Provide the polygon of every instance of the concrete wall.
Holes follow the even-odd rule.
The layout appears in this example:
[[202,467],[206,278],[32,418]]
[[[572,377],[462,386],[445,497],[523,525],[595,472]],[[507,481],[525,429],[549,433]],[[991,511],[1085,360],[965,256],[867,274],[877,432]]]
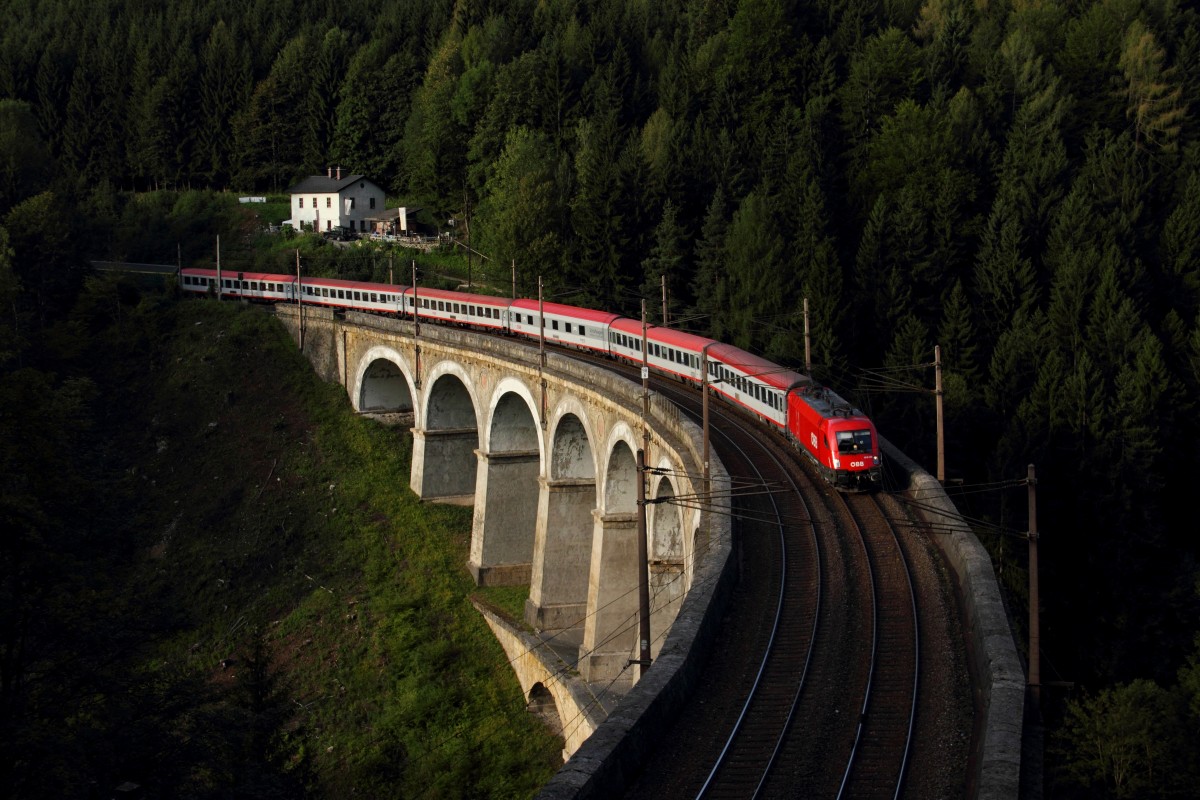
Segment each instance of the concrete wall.
[[983,800],[1016,800],[1020,793],[1021,752],[1025,693],[1025,676],[1018,656],[989,555],[966,524],[938,481],[881,437],[886,460],[909,478],[906,493],[933,528],[932,537],[952,570],[963,610],[966,633],[970,639],[975,685],[983,704],[982,738],[975,756],[974,797]]

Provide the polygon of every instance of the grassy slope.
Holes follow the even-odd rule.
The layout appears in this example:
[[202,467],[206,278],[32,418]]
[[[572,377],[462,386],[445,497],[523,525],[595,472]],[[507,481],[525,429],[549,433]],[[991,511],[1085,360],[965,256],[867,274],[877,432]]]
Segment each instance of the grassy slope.
[[143,411],[153,450],[143,479],[147,488],[136,526],[148,534],[143,585],[178,615],[171,634],[146,661],[205,676],[212,685],[233,687],[253,662],[255,639],[264,641],[280,679],[290,718],[282,722],[277,761],[294,776],[311,771],[314,793],[326,796],[469,797],[527,796],[553,773],[560,745],[523,710],[522,697],[499,646],[466,599],[472,587],[464,568],[470,528],[469,509],[421,505],[407,488],[412,439],[352,414],[340,387],[321,385],[275,321],[257,309],[198,300],[180,305],[169,330],[160,378]]

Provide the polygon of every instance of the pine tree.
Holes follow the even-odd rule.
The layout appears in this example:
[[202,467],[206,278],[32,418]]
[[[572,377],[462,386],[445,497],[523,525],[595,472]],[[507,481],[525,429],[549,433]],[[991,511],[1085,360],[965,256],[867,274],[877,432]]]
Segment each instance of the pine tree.
[[222,19],[212,30],[201,54],[199,96],[200,100],[199,125],[196,136],[197,171],[203,173],[211,186],[222,187],[227,186],[231,173],[231,159],[232,139],[228,127],[230,121],[246,100],[250,80],[248,60],[244,48],[239,48],[226,23]]
[[1175,70],[1164,66],[1165,52],[1157,43],[1153,34],[1139,19],[1135,19],[1128,27],[1118,65],[1122,71],[1125,79],[1126,116],[1134,122],[1134,146],[1158,148],[1169,152],[1175,150],[1186,112],[1185,104],[1182,98],[1182,87],[1175,83]]
[[675,319],[682,304],[681,294],[687,272],[685,261],[688,248],[687,236],[678,219],[678,209],[669,198],[664,205],[662,219],[654,233],[654,245],[649,257],[642,262],[643,278],[640,294],[648,300],[649,317],[662,325],[662,304],[652,300],[661,295],[665,279],[667,310],[670,321]]
[[475,225],[481,232],[481,248],[490,254],[496,271],[496,282],[503,284],[515,261],[521,295],[528,295],[536,290],[536,277],[540,274],[556,278],[561,256],[560,234],[556,225],[561,215],[555,207],[558,195],[554,162],[551,153],[552,147],[545,135],[524,127],[516,127],[509,132],[504,150],[495,164],[476,214]]
[[762,352],[773,337],[773,328],[780,323],[785,312],[790,311],[784,299],[795,295],[794,278],[785,268],[784,244],[766,198],[753,191],[740,204],[730,223],[725,245],[728,288],[728,327],[718,332],[718,337],[731,342],[742,348]]
[[1190,317],[1200,311],[1200,172],[1192,172],[1187,179],[1183,193],[1163,225],[1161,239],[1161,248],[1164,271],[1170,283],[1170,295],[1175,302],[1185,304],[1184,312]]
[[1026,314],[1036,306],[1038,293],[1033,266],[1030,260],[1024,257],[1018,217],[1013,208],[998,197],[986,227],[976,261],[974,287],[981,303],[980,314],[985,340],[994,340],[1013,318],[1021,314]]
[[688,315],[700,317],[703,321],[699,324],[715,335],[727,325],[725,315],[728,309],[727,299],[728,295],[726,275],[724,264],[724,241],[728,225],[728,212],[723,191],[719,187],[711,199],[698,235],[694,255],[695,270],[690,288],[693,302]]
[[302,138],[302,150],[305,168],[315,171],[328,164],[330,148],[337,122],[337,107],[340,99],[339,94],[346,72],[346,65],[349,58],[349,35],[335,26],[326,31],[306,72],[307,100],[304,119],[306,123]]
[[582,287],[587,297],[604,308],[624,308],[632,304],[623,296],[630,283],[625,261],[629,255],[628,243],[631,236],[625,221],[628,210],[624,202],[622,160],[624,138],[617,121],[616,110],[611,108],[599,116],[582,122],[578,134],[579,145],[575,158],[576,192],[570,203],[572,226],[575,236],[573,247],[574,256],[567,278],[572,284]]

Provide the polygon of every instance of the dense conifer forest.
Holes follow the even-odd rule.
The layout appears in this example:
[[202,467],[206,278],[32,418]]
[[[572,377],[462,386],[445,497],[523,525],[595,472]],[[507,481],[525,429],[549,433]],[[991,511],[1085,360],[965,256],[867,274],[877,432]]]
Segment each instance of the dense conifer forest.
[[[503,287],[514,263],[520,292],[533,292],[537,275],[568,301],[635,314],[644,296],[656,318],[664,279],[675,323],[793,365],[804,359],[802,301],[809,303],[814,373],[863,405],[887,437],[932,470],[934,459],[933,347],[940,344],[944,367],[948,474],[952,492],[989,547],[1023,641],[1027,463],[1037,465],[1041,544],[1043,679],[1064,684],[1048,690],[1047,780],[1051,796],[1173,797],[1195,792],[1200,730],[1200,574],[1192,497],[1200,471],[1200,12],[1177,0],[354,0],[320,5],[286,0],[59,1],[8,0],[0,40],[0,355],[7,404],[21,402],[29,368],[65,399],[57,409],[69,422],[77,385],[39,357],[38,341],[74,302],[91,257],[145,257],[154,222],[172,220],[169,260],[215,191],[274,193],[331,165],[368,175],[430,220],[469,219],[472,240]],[[13,621],[4,620],[4,724],[9,725],[21,688],[9,684]],[[4,517],[29,525],[19,512],[37,482],[5,482]],[[24,453],[5,444],[5,474],[22,474]],[[15,581],[6,552],[3,613]],[[207,249],[181,250],[185,261],[212,259]]]

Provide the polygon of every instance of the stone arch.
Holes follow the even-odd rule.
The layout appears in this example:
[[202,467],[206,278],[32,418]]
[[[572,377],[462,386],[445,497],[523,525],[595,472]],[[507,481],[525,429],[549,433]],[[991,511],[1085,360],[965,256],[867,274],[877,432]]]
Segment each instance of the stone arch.
[[679,504],[673,501],[689,488],[685,477],[673,472],[673,466],[664,458],[657,464],[659,473],[652,482],[648,495],[654,502],[649,506],[647,526],[651,603],[651,630],[664,630],[670,627],[678,613],[687,590],[691,571],[690,566],[694,553],[693,532],[690,527],[691,515]]
[[618,422],[609,437],[604,469],[603,504],[594,517],[593,548],[588,600],[589,613],[580,650],[579,666],[581,674],[589,681],[619,680],[624,674],[631,684],[633,674],[625,668],[638,649],[636,624],[630,624],[638,616],[638,533],[637,496],[639,476],[636,461],[637,440],[631,428],[624,422]]
[[556,413],[550,441],[546,470],[540,486],[534,560],[532,564],[530,594],[526,607],[526,621],[542,630],[577,630],[582,634],[586,618],[594,518],[597,497],[595,456],[586,413],[579,401],[566,401]]
[[543,721],[555,736],[563,737],[563,724],[556,700],[545,684],[540,681],[532,685],[528,693],[527,710]]
[[431,371],[426,381],[428,388],[425,397],[423,427],[426,431],[472,428],[478,435],[478,424],[477,403],[472,391],[473,383],[461,366],[448,362],[442,362]]
[[685,551],[683,533],[682,509],[672,502],[677,495],[672,478],[668,475],[659,476],[653,495],[654,504],[650,508],[648,523],[650,548],[649,553],[652,560],[682,562]]
[[487,449],[489,453],[523,451],[541,451],[542,433],[536,419],[536,405],[524,384],[513,378],[506,378],[500,382],[493,397],[487,430]]
[[549,467],[549,477],[553,480],[595,480],[595,458],[587,431],[581,419],[573,413],[565,413],[557,422],[552,440],[553,444]]
[[394,348],[383,346],[374,346],[359,360],[352,397],[359,412],[412,412],[415,407],[413,387],[414,383],[410,368],[402,356]]
[[437,498],[473,498],[476,490],[475,479],[477,470],[475,450],[479,445],[478,407],[470,378],[460,365],[446,361],[435,366],[426,379],[426,391],[421,410],[421,422],[414,429],[414,449],[411,481],[413,490],[424,499]]
[[637,472],[636,457],[632,446],[622,439],[618,439],[610,450],[605,474],[604,495],[604,510],[606,514],[635,514],[637,510]]
[[478,585],[520,585],[529,583],[535,542],[542,467],[542,431],[535,418],[535,403],[526,385],[515,377],[501,380],[493,394],[484,438],[487,446],[478,451],[475,506],[469,567]]

